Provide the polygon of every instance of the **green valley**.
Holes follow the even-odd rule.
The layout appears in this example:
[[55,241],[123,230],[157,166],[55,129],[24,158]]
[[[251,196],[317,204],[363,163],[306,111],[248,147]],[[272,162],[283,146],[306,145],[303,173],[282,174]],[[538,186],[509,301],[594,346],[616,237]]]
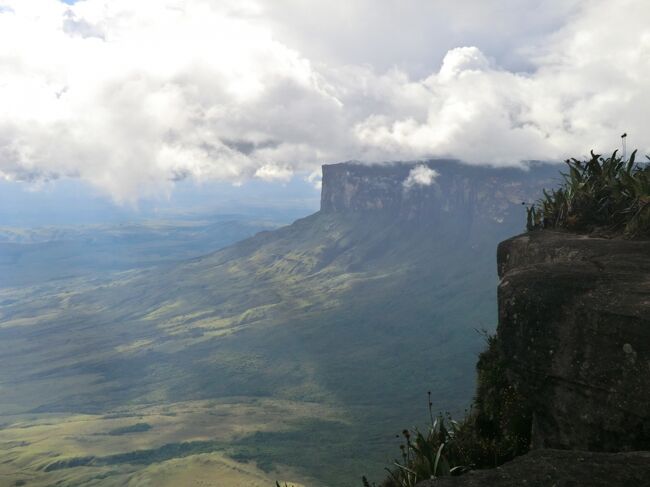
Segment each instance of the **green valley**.
[[394,433],[426,417],[426,390],[433,391],[436,409],[458,413],[469,405],[474,387],[474,364],[484,342],[476,329],[492,329],[496,318],[494,253],[497,241],[522,229],[522,201],[535,197],[556,170],[542,166],[525,171],[470,168],[445,161],[431,163],[441,173],[435,185],[407,190],[401,185],[412,165],[378,167],[347,165],[325,166],[322,211],[280,229],[263,232],[217,252],[189,260],[102,276],[85,276],[27,286],[0,289],[0,392],[2,471],[7,477],[14,468],[22,480],[57,479],[68,485],[146,485],[141,476],[174,462],[176,473],[203,461],[238,462],[247,473],[313,485],[354,486],[365,472],[379,471],[395,450]]

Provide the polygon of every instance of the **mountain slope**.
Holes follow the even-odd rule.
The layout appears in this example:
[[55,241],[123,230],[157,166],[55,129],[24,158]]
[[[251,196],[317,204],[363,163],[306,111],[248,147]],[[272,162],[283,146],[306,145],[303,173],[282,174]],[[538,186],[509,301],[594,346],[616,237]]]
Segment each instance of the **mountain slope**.
[[439,174],[432,185],[407,188],[403,184],[414,165],[372,167],[349,164],[325,166],[322,210],[287,227],[261,234],[202,258],[151,270],[127,272],[113,281],[87,279],[0,292],[1,409],[5,414],[81,412],[99,414],[126,407],[234,397],[263,398],[323,406],[321,413],[296,418],[291,428],[240,435],[223,447],[236,458],[256,460],[264,465],[289,464],[329,485],[354,485],[359,476],[392,455],[392,433],[426,415],[426,390],[433,390],[438,409],[457,411],[468,405],[473,389],[475,355],[483,345],[474,328],[492,328],[496,318],[494,253],[497,242],[522,228],[522,200],[530,200],[556,173],[554,168],[538,167],[530,171],[478,169],[441,161],[429,163]]

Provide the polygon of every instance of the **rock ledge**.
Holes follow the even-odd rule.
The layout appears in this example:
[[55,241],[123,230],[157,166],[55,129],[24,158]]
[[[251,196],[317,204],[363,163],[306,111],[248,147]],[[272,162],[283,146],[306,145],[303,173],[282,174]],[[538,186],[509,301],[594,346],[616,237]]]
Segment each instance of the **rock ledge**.
[[420,482],[417,487],[584,487],[641,487],[650,486],[650,452],[606,453],[545,449],[533,451],[498,468],[487,470],[476,470],[459,477],[450,477]]

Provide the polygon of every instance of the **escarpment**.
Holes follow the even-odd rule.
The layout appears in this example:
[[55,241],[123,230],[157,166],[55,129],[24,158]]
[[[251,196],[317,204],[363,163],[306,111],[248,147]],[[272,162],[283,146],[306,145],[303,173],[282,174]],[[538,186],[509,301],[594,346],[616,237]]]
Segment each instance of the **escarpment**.
[[431,160],[429,161],[372,165],[350,162],[323,166],[321,201],[321,211],[325,213],[346,213],[366,211],[387,213],[402,220],[420,222],[432,226],[449,225],[450,220],[465,228],[472,226],[480,226],[482,221],[521,228],[521,203],[539,197],[544,187],[553,184],[558,177],[558,168],[550,164],[529,164],[525,170],[514,168],[493,168],[465,165],[453,160]]
[[532,416],[531,447],[536,448],[551,448],[610,451],[650,450],[650,241],[608,240],[539,230],[501,242],[498,251],[498,267],[501,280],[498,291],[499,311],[498,333],[501,350],[511,380],[529,400]]
[[495,469],[477,470],[456,478],[443,478],[422,482],[417,486],[499,486],[643,486],[650,485],[650,322],[650,240],[603,239],[552,231],[533,231],[504,241],[498,246],[497,257],[500,282],[498,289],[499,322],[497,332],[498,349],[508,381],[517,391],[530,418],[530,452]]

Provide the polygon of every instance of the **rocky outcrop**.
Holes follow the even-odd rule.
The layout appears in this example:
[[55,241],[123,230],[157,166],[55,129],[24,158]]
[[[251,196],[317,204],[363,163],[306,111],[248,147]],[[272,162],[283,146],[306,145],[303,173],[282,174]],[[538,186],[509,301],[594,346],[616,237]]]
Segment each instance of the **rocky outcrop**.
[[496,469],[478,470],[459,477],[420,482],[417,487],[449,487],[580,486],[650,486],[650,319],[650,242],[597,238],[558,232],[534,231],[506,240],[499,245],[497,255],[500,284],[498,290],[499,318],[497,342],[508,380],[517,390],[532,418],[530,452]]
[[611,240],[546,231],[536,231],[501,242],[498,249],[498,267],[501,280],[498,291],[499,309],[498,338],[510,380],[528,399],[533,418],[531,437],[531,448],[554,448],[599,451],[650,450],[650,241]]
[[[479,218],[499,222],[510,219],[516,220],[521,227],[521,201],[533,201],[539,197],[543,188],[554,184],[560,174],[557,165],[543,164],[532,164],[525,170],[514,168],[491,168],[465,165],[453,160],[432,160],[424,162],[398,163],[377,165],[368,165],[351,162],[322,166],[321,212],[337,212],[382,211],[391,213],[404,220],[418,220],[434,224],[445,220],[447,216],[454,216],[466,223],[470,223]],[[416,167],[435,171],[429,180],[409,177]]]
[[650,485],[650,452],[639,452],[610,454],[593,452],[552,450],[535,450],[498,468],[487,470],[476,470],[459,477],[448,477],[419,483],[417,487],[488,487],[493,486],[508,487],[642,487]]

